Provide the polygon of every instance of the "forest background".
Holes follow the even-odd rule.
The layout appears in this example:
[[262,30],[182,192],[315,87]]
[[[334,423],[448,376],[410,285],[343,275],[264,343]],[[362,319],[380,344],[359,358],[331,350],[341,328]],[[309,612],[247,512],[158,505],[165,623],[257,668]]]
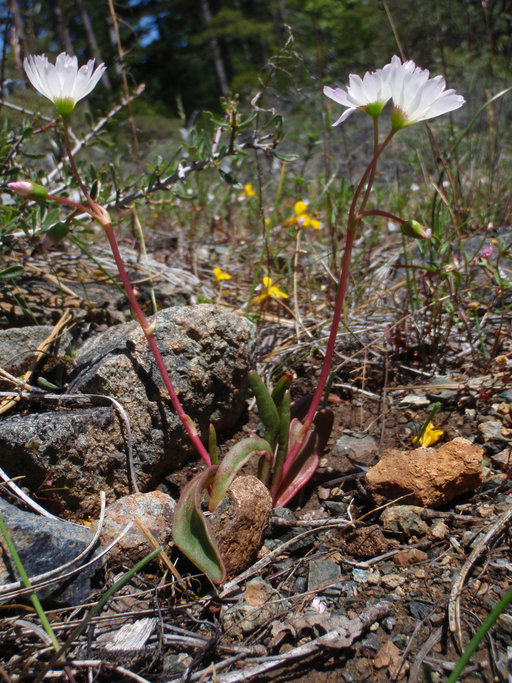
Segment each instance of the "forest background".
[[[292,34],[293,59],[282,60],[273,84],[284,106],[304,112],[311,104],[311,92],[318,101],[323,83],[345,83],[348,71],[359,73],[386,63],[399,49],[382,2],[375,0],[130,0],[114,3],[123,52],[119,53],[109,0],[3,0],[0,5],[3,59],[2,64],[2,100],[18,82],[27,83],[22,68],[23,58],[29,54],[55,55],[62,51],[77,55],[80,62],[92,56],[110,66],[102,82],[103,108],[121,91],[123,61],[130,86],[145,82],[145,92],[134,105],[134,113],[175,117],[179,101],[189,117],[203,108],[219,109],[219,98],[234,92],[251,99],[261,85],[262,74]],[[467,96],[472,84],[477,84],[483,101],[486,89],[508,70],[512,53],[512,0],[389,0],[388,4],[405,56],[436,72],[445,73],[449,84]]]

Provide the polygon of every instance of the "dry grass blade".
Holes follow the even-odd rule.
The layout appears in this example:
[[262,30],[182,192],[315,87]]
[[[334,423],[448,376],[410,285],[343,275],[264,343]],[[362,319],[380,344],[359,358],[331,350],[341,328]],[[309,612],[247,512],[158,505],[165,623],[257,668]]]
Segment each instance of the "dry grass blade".
[[[150,546],[153,550],[157,548],[161,545],[147,527],[138,516],[134,516],[134,521],[139,530],[144,536]],[[166,552],[163,549],[160,554],[161,559],[177,581],[184,584],[184,580],[179,573],[170,559]]]
[[37,503],[30,498],[16,483],[15,481],[6,474],[2,468],[0,468],[0,477],[4,482],[1,486],[6,486],[10,488],[12,492],[16,496],[23,501],[36,512],[50,519],[57,520],[60,519],[50,513]]
[[450,594],[448,607],[449,625],[451,631],[454,635],[457,646],[461,653],[464,649],[460,617],[460,600],[464,583],[469,573],[475,564],[477,560],[489,547],[490,542],[506,528],[512,516],[512,510],[509,510],[502,514],[485,535],[478,543],[473,550],[454,581]]
[[[62,330],[72,318],[71,314],[67,311],[65,311],[46,339],[41,342],[33,354],[33,360],[30,369],[25,372],[21,382],[25,385],[29,385],[38,364],[45,355],[50,346],[61,333]],[[21,397],[16,397],[9,400],[0,401],[0,415],[6,412],[17,404]]]

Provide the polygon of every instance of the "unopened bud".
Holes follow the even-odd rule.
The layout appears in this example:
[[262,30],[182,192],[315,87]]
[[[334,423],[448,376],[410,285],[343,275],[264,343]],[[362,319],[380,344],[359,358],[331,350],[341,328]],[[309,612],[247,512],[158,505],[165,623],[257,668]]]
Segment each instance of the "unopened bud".
[[406,236],[422,239],[431,239],[432,235],[430,228],[427,228],[415,220],[414,219],[410,219],[401,224],[400,229],[402,233]]
[[45,200],[48,195],[48,191],[44,186],[28,181],[15,181],[8,184],[9,189],[13,192],[21,196],[36,200]]

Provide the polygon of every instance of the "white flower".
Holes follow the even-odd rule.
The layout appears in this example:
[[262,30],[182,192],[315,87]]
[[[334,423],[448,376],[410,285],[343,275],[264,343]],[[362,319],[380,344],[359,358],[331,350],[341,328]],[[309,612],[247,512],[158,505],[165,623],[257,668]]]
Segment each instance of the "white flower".
[[64,52],[57,56],[55,64],[50,63],[45,55],[33,55],[24,59],[24,69],[32,85],[43,95],[53,102],[59,114],[65,117],[69,116],[73,110],[77,102],[90,93],[97,84],[106,69],[103,63],[96,67],[94,71],[94,60],[90,60],[78,70],[78,60]]
[[395,55],[390,62],[383,70],[386,76],[393,102],[392,129],[398,130],[417,122],[433,118],[461,107],[466,100],[452,89],[446,89],[446,83],[443,77],[439,76],[429,79],[429,70],[418,67],[412,60],[402,63],[401,59]]
[[344,121],[357,109],[362,109],[375,118],[380,115],[385,105],[390,98],[391,94],[385,71],[380,69],[375,72],[366,72],[362,80],[358,75],[349,74],[349,84],[345,90],[341,88],[332,88],[328,86],[324,86],[324,94],[338,103],[348,108],[332,126],[335,126]]

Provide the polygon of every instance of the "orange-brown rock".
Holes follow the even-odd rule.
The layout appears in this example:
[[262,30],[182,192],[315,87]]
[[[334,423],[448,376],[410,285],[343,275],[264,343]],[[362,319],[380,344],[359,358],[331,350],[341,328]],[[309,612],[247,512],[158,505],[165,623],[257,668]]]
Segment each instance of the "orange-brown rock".
[[403,503],[436,508],[460,495],[480,488],[482,481],[482,462],[483,448],[459,437],[437,448],[427,448],[423,447],[408,451],[389,449],[384,451],[378,464],[371,468],[366,475],[367,488],[377,504],[405,496],[401,501]]
[[236,476],[224,499],[209,519],[209,525],[215,538],[225,565],[228,579],[233,578],[243,571],[255,561],[262,542],[263,533],[267,525],[272,507],[272,501],[268,489],[255,476]]

